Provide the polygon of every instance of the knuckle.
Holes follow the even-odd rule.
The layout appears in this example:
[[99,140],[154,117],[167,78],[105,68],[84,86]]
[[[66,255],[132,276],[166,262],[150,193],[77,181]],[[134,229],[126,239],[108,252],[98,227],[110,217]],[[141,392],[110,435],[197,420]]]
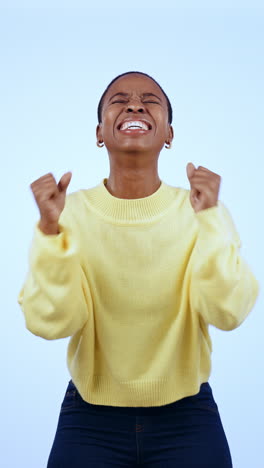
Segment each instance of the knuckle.
[[213,183],[215,187],[218,187],[220,182],[221,181],[217,178],[218,179],[215,179]]

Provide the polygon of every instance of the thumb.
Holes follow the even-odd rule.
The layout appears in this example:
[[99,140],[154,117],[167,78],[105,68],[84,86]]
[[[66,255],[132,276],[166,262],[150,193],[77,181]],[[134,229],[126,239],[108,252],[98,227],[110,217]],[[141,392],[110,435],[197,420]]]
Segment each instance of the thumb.
[[66,172],[61,178],[58,184],[58,188],[60,192],[66,192],[66,191],[68,187],[72,177],[72,173],[70,172]]
[[187,175],[190,182],[190,178],[194,175],[196,169],[193,163],[192,164],[191,162],[187,164],[186,169],[187,171]]

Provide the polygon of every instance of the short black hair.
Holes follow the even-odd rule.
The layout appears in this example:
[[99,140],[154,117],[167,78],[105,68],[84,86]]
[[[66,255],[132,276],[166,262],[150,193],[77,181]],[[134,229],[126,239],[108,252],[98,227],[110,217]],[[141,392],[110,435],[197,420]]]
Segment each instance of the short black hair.
[[166,99],[167,103],[168,111],[168,120],[170,125],[172,123],[173,115],[172,107],[170,101],[168,97],[162,88],[159,84],[154,78],[147,74],[142,72],[136,71],[130,71],[121,74],[114,78],[109,84],[102,95],[99,102],[97,110],[98,123],[101,123],[102,119],[102,109],[104,98],[111,85],[119,78],[126,75],[134,73],[136,74],[140,74],[148,77],[154,81],[157,84],[164,95]]

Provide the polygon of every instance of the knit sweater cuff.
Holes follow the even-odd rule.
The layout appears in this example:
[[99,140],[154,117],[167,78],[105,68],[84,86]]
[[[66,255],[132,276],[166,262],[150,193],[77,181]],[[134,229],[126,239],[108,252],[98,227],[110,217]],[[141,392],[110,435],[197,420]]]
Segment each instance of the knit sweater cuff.
[[209,241],[209,234],[215,235],[222,238],[223,243],[228,243],[234,240],[240,245],[240,239],[234,224],[227,210],[222,202],[218,201],[217,206],[202,210],[196,213],[196,217],[200,228],[199,233],[199,237],[205,240]]
[[59,223],[59,227],[60,233],[53,235],[48,235],[42,232],[39,227],[39,222],[37,222],[35,226],[34,234],[31,252],[31,255],[37,254],[41,253],[42,255],[46,254],[53,257],[64,255],[70,255],[76,251],[76,247],[73,240],[72,236],[69,230],[63,225]]

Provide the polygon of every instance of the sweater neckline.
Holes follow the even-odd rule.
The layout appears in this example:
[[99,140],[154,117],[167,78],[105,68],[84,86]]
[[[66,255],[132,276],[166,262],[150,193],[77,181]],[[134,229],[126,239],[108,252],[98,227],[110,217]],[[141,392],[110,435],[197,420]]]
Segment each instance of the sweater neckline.
[[124,199],[113,196],[108,190],[105,185],[108,179],[104,177],[99,184],[93,188],[84,190],[86,199],[93,210],[94,209],[101,216],[110,220],[115,223],[124,222],[129,224],[135,222],[147,222],[160,217],[166,212],[176,198],[178,189],[165,183],[162,179],[158,189],[152,194],[144,198],[132,199]]

